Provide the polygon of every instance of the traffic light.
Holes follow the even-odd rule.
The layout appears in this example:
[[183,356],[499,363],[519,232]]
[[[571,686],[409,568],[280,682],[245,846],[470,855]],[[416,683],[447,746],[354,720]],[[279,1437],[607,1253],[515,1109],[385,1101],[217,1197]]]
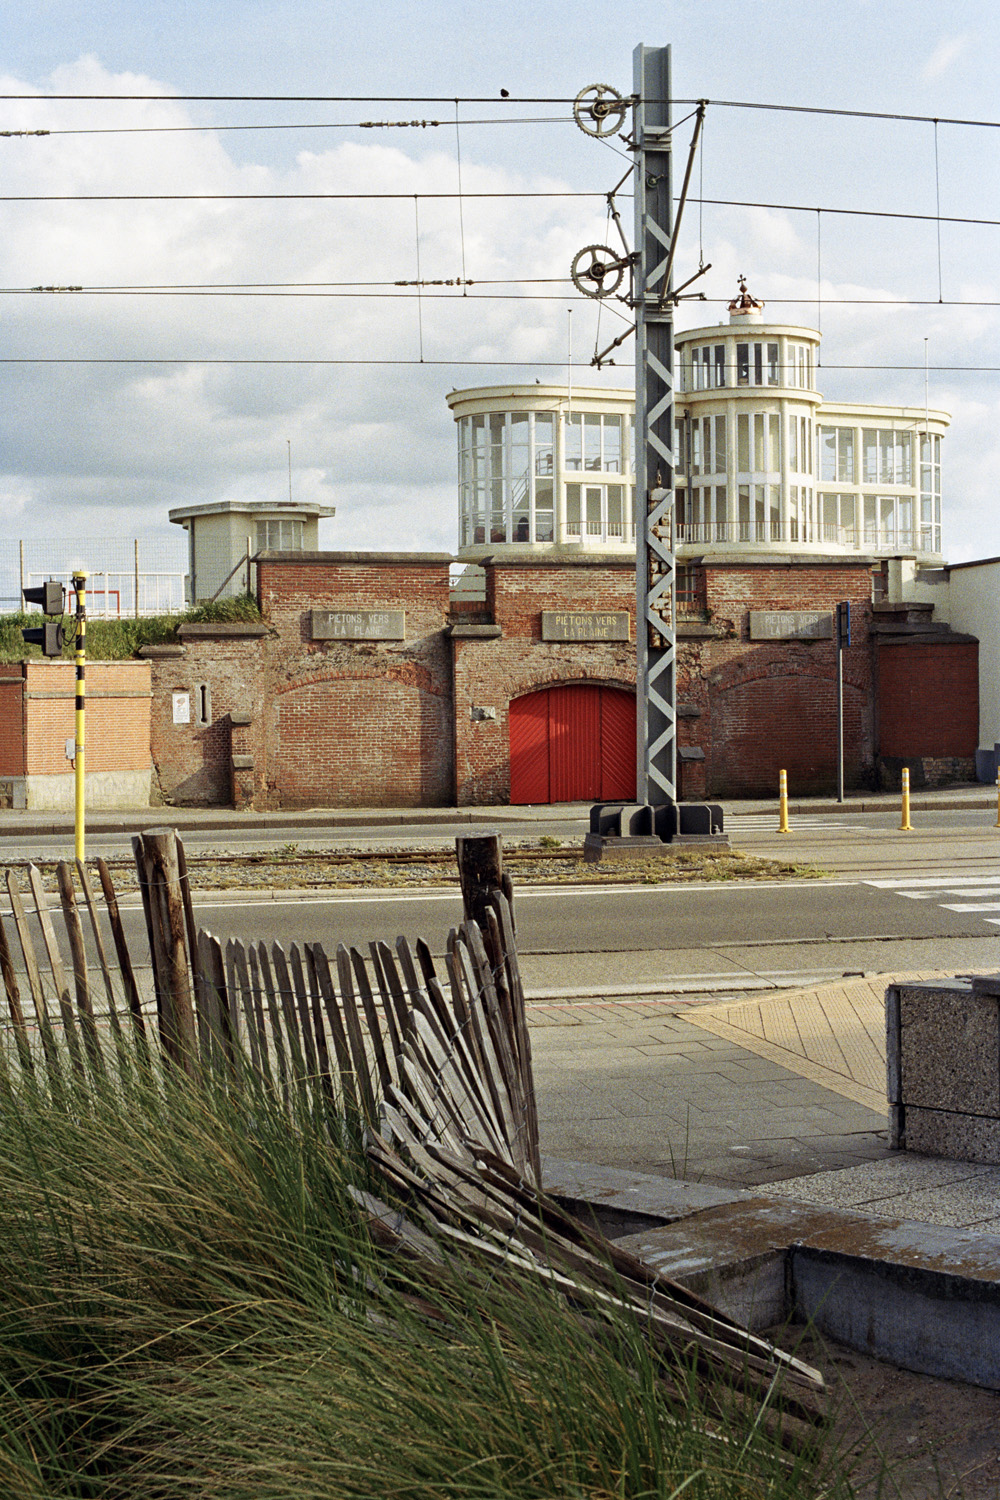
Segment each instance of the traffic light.
[[838,603],[836,610],[837,642],[839,647],[851,647],[851,608],[849,600]]
[[61,620],[65,610],[65,590],[59,581],[49,580],[40,586],[22,590],[25,602],[39,605],[46,616],[59,616],[57,620],[47,620],[40,627],[22,628],[22,635],[26,643],[41,645],[45,657],[58,657],[62,655],[64,640],[64,632]]

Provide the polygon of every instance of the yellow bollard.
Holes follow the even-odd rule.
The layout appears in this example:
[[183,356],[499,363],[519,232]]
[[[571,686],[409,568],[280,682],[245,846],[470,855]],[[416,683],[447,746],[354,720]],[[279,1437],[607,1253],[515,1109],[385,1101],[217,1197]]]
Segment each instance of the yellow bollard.
[[998,770],[997,779],[997,817],[995,826],[1000,827],[1000,770]]
[[900,831],[913,831],[913,826],[910,820],[910,789],[909,768],[903,768],[901,774],[901,780],[902,798]]
[[779,773],[779,809],[780,813],[778,833],[787,833],[791,831],[789,826],[788,811],[787,772],[783,768]]

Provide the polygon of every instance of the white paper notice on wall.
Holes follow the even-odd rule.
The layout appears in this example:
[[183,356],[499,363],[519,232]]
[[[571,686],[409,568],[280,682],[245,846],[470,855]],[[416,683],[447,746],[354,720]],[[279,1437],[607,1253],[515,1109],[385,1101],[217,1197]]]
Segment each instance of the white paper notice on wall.
[[191,719],[190,694],[186,692],[174,692],[172,696],[173,724],[189,724]]

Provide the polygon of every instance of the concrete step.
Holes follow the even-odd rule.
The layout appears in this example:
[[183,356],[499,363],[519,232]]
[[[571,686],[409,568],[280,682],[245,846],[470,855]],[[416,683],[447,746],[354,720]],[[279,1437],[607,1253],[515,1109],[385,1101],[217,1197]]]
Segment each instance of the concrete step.
[[573,1163],[543,1162],[545,1187],[584,1214],[589,1210],[608,1234],[650,1266],[704,1296],[728,1316],[758,1331],[792,1319],[808,1321],[846,1346],[915,1371],[1000,1391],[1000,1236],[793,1202],[760,1191],[730,1190]]

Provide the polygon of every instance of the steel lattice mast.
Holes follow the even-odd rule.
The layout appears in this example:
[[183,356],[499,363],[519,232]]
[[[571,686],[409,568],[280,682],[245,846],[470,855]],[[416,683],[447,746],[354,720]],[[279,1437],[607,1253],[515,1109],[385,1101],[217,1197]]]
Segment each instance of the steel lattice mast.
[[639,46],[634,51],[635,257],[634,303],[636,320],[636,431],[635,474],[637,621],[637,801],[657,807],[676,802],[676,655],[674,525],[675,432],[674,419],[674,341],[672,291],[673,208],[671,174],[670,104],[670,49]]

